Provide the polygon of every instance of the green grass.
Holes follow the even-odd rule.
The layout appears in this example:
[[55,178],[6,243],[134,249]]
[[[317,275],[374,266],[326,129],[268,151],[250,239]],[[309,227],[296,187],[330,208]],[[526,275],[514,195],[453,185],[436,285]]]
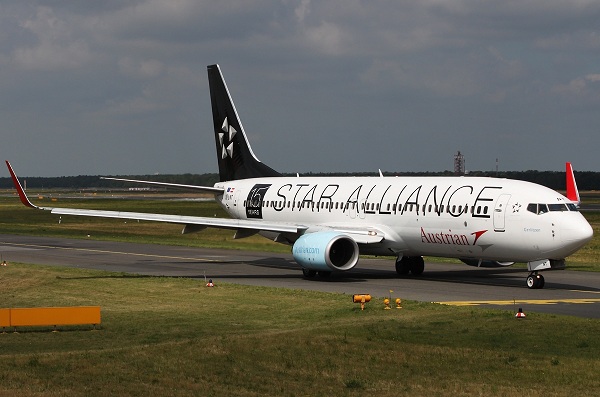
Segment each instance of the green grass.
[[35,328],[0,334],[0,395],[35,396],[128,395],[151,396],[167,395],[238,396],[400,396],[492,395],[513,396],[572,396],[594,394],[600,385],[597,374],[600,369],[600,322],[595,320],[529,313],[526,320],[515,320],[513,312],[455,307],[404,301],[402,310],[384,310],[381,301],[371,301],[362,312],[348,295],[220,284],[213,288],[204,288],[202,280],[180,278],[146,277],[79,269],[14,264],[0,269],[0,292],[3,307],[79,305],[100,305],[102,309],[102,329],[94,331],[87,327],[68,327],[57,333]]

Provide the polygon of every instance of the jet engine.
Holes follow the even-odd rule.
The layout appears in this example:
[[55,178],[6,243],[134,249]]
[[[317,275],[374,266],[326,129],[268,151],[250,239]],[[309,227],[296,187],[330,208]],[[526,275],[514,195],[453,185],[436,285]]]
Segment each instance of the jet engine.
[[293,246],[292,251],[295,261],[305,269],[317,271],[344,271],[352,269],[358,263],[359,251],[357,243],[350,237],[341,233],[332,231],[318,232],[306,234],[297,239]]
[[464,258],[459,259],[464,263],[470,266],[476,267],[491,268],[505,267],[510,266],[514,264],[514,262],[504,262],[489,260],[470,259]]

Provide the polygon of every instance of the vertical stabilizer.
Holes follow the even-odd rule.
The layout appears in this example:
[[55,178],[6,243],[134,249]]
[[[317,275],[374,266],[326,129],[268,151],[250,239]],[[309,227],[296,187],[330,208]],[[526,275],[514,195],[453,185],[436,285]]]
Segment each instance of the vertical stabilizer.
[[580,197],[579,193],[575,179],[573,169],[571,163],[567,161],[566,166],[566,190],[567,188],[566,194],[567,198],[578,205],[580,204]]
[[214,130],[219,168],[220,181],[225,181],[250,178],[280,176],[278,172],[259,161],[253,153],[222,74],[218,65],[209,65],[208,73],[213,119]]

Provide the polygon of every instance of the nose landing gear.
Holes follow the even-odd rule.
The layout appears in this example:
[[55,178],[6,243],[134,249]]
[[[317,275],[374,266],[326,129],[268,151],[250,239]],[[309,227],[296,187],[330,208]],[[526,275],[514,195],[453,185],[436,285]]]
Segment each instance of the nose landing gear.
[[541,275],[536,271],[535,271],[531,273],[530,274],[526,280],[527,287],[530,289],[540,289],[544,287],[545,283],[544,277]]

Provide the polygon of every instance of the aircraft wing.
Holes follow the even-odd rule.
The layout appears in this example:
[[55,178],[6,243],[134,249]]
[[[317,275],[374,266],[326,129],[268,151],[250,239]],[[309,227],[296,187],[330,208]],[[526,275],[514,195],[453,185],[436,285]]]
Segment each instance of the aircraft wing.
[[200,217],[149,213],[128,212],[116,211],[94,210],[64,208],[40,208],[50,210],[52,214],[110,218],[151,221],[188,225],[210,227],[240,230],[238,229],[261,231],[268,231],[284,233],[298,233],[307,228],[298,225],[278,223],[260,222],[256,221],[221,218]]
[[[95,210],[80,209],[53,207],[40,207],[32,204],[27,196],[9,162],[5,161],[11,175],[12,179],[21,201],[26,207],[50,211],[52,214],[112,218],[153,221],[180,224],[188,226],[197,226],[192,230],[196,231],[201,229],[201,227],[209,227],[253,231],[268,231],[284,233],[300,233],[308,228],[301,225],[288,224],[282,223],[220,218],[201,217],[161,214],[130,212]],[[221,191],[221,189],[214,189]]]
[[[239,231],[241,236],[247,236],[262,231],[281,233],[302,234],[309,229],[308,225],[278,222],[271,222],[252,220],[187,216],[164,214],[131,212],[50,207],[42,207],[34,205],[27,196],[9,162],[5,161],[21,201],[24,205],[31,208],[49,211],[53,214],[62,215],[97,217],[162,222],[185,225],[182,233],[199,231],[206,227],[230,229]],[[329,227],[325,225],[314,226],[319,230],[334,230],[347,235],[354,239],[359,244],[369,244],[378,243],[385,239],[385,233],[374,228],[367,228]],[[223,192],[217,188],[208,188],[212,193]],[[151,184],[164,184],[158,181]],[[177,187],[182,185],[168,184]]]

